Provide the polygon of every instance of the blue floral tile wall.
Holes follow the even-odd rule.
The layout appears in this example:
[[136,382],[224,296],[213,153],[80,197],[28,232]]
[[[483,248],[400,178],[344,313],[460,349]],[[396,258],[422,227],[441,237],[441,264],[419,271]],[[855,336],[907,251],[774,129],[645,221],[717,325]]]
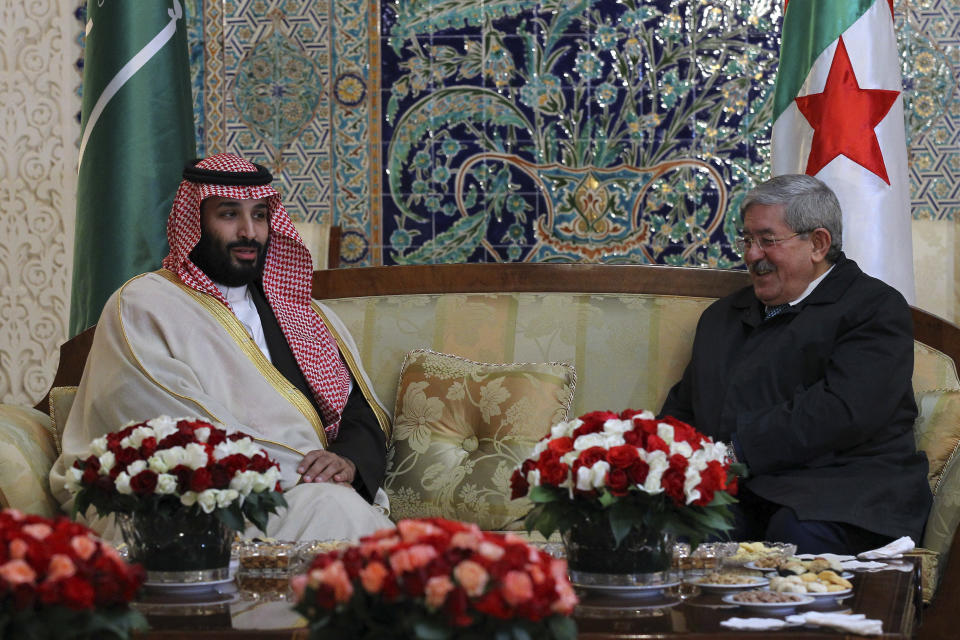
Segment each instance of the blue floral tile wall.
[[[341,263],[347,265],[515,261],[631,262],[736,267],[741,263],[732,247],[738,203],[750,186],[767,177],[770,109],[779,48],[780,0],[539,0],[331,0],[187,0],[199,144],[204,153],[232,150],[272,167],[294,219],[331,221],[343,228]],[[915,217],[952,220],[960,203],[956,71],[960,8],[949,0],[896,3],[906,92]]]

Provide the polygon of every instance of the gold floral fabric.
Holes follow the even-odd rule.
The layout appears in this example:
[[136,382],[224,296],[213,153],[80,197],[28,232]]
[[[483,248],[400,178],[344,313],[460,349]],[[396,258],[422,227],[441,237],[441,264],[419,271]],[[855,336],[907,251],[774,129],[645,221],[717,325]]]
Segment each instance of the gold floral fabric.
[[515,468],[528,456],[536,442],[549,432],[551,425],[568,417],[576,382],[574,367],[564,363],[530,363],[488,364],[420,348],[409,353],[403,361],[398,389],[391,450],[385,483],[393,519],[436,516],[474,522],[487,531],[514,527],[530,508],[529,500],[511,501],[509,478]]
[[639,294],[532,293],[395,295],[324,300],[346,325],[357,343],[361,357],[379,398],[389,407],[394,402],[401,364],[407,351],[420,348],[455,354],[480,362],[570,362],[576,369],[579,380],[571,414],[579,415],[595,409],[632,407],[658,410],[671,386],[679,380],[690,356],[696,324],[702,312],[713,299]]
[[926,453],[929,464],[928,477],[932,491],[936,493],[941,482],[943,470],[949,459],[956,454],[960,441],[960,390],[949,389],[921,392],[915,395],[918,409],[918,416],[914,424],[914,432],[918,448]]
[[0,404],[0,507],[10,507],[52,518],[59,513],[58,504],[50,492],[48,477],[52,465],[57,456],[50,419],[42,413],[32,408],[4,404]]

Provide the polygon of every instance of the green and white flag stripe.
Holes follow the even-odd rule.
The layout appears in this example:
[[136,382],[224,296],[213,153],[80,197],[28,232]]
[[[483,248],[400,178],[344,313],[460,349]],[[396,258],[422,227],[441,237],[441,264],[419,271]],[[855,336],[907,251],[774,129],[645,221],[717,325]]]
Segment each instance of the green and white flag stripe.
[[165,229],[171,203],[185,163],[196,155],[185,16],[181,0],[138,0],[121,2],[88,2],[87,11],[75,245],[70,327],[72,335],[95,323],[108,296],[131,276],[158,268],[167,250]]
[[833,188],[843,211],[843,251],[865,271],[897,288],[909,302],[914,303],[914,289],[909,182],[899,53],[894,28],[891,0],[789,0],[784,15],[780,64],[774,98],[775,113],[771,141],[771,174],[811,173]]
[[781,41],[781,53],[776,82],[774,101],[774,121],[778,118],[798,94],[817,58],[869,9],[876,0],[788,0],[789,22],[785,15]]

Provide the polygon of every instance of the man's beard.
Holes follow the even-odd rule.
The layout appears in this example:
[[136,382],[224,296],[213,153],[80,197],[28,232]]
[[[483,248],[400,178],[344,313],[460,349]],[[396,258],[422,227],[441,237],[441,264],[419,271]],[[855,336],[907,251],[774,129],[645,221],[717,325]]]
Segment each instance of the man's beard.
[[[224,245],[219,244],[216,238],[211,234],[203,232],[199,241],[190,254],[191,261],[203,271],[212,281],[227,286],[241,286],[254,283],[260,276],[262,272],[263,259],[266,254],[266,246],[252,239],[235,241]],[[238,264],[234,262],[230,250],[237,247],[249,247],[257,249],[257,260]]]

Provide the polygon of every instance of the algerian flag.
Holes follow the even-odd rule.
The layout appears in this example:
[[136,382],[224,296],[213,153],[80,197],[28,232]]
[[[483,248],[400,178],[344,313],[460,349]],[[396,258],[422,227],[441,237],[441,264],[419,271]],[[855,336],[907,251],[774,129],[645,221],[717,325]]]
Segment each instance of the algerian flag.
[[165,229],[170,207],[186,161],[196,154],[185,20],[180,0],[130,0],[118,2],[88,2],[83,83],[83,92],[75,247],[70,326],[72,335],[95,323],[108,296],[130,277],[157,268],[167,252]]
[[836,192],[843,211],[843,248],[847,256],[855,260],[864,271],[896,287],[912,304],[914,296],[910,201],[899,57],[894,29],[892,0],[787,0],[783,25],[781,53],[774,102],[774,123],[771,142],[773,174],[806,173],[820,178]]

